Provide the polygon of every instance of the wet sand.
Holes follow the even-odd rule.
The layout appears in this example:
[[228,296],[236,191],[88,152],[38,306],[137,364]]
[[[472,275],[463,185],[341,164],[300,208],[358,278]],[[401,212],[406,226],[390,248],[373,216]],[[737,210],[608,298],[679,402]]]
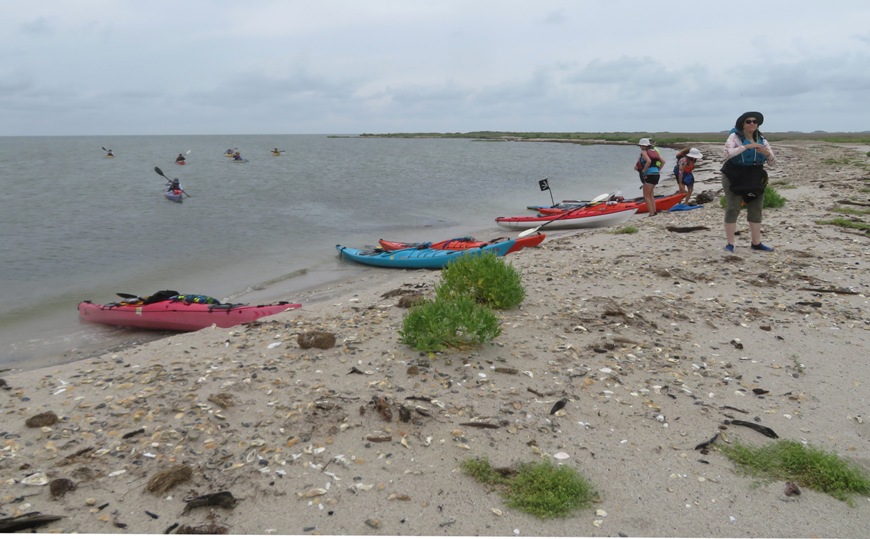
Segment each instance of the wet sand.
[[[867,355],[870,326],[868,237],[816,222],[837,216],[829,211],[840,200],[868,201],[867,154],[852,146],[801,142],[773,144],[780,162],[770,170],[773,186],[789,200],[784,208],[764,211],[764,242],[776,248],[774,253],[751,252],[744,212],[734,255],[725,252],[719,199],[697,210],[635,217],[636,234],[615,234],[609,229],[551,233],[541,246],[508,256],[521,275],[528,295],[520,308],[498,313],[504,330],[493,344],[474,350],[422,355],[399,342],[404,294],[431,292],[440,272],[371,270],[346,281],[306,291],[297,299],[305,306],[248,326],[177,335],[60,366],[0,373],[3,447],[0,457],[0,518],[32,512],[60,517],[38,531],[153,534],[201,531],[280,535],[864,537],[870,520],[870,499],[856,496],[852,505],[804,488],[800,496],[785,496],[785,481],[763,483],[741,475],[718,450],[703,454],[694,447],[721,432],[720,443],[766,444],[770,440],[754,430],[725,422],[736,419],[765,425],[784,439],[803,441],[834,452],[870,470]],[[503,499],[459,471],[461,461],[482,456],[498,467],[545,458],[577,469],[600,493],[594,506],[563,519],[541,520],[505,506]],[[698,145],[705,155],[694,194],[717,193],[721,145]],[[302,348],[298,337],[317,331],[335,335],[334,347]],[[673,193],[676,183],[666,180],[656,194]],[[866,165],[825,165],[845,157]],[[554,402],[567,397],[564,410],[550,415]],[[483,421],[499,428],[474,428]]]

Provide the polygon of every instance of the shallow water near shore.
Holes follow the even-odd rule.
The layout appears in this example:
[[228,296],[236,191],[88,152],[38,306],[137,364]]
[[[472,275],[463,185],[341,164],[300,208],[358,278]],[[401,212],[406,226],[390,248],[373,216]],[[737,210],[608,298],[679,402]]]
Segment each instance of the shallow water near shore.
[[[485,142],[470,140],[248,135],[230,136],[14,137],[0,139],[0,177],[3,181],[0,248],[0,367],[27,362],[60,363],[78,358],[84,348],[104,349],[139,338],[154,338],[155,334],[78,324],[76,305],[83,299],[105,304],[117,299],[116,292],[146,295],[163,288],[208,295],[244,304],[293,299],[293,292],[351,275],[364,269],[336,258],[335,245],[373,246],[380,237],[405,241],[432,241],[471,233],[485,240],[506,234],[493,224],[496,216],[527,214],[526,204],[549,204],[552,198],[591,198],[605,191],[640,196],[631,167],[637,150],[632,146],[591,146],[549,143]],[[166,180],[154,171],[157,166],[168,177],[178,177],[189,196],[182,204],[171,203],[161,196]],[[237,149],[249,162],[237,164],[223,155],[227,148]],[[189,151],[185,167],[173,164],[176,155]],[[537,180],[548,178],[551,191],[541,191]],[[102,146],[113,150],[115,158],[106,158]],[[286,151],[278,158],[271,154],[274,147]]]

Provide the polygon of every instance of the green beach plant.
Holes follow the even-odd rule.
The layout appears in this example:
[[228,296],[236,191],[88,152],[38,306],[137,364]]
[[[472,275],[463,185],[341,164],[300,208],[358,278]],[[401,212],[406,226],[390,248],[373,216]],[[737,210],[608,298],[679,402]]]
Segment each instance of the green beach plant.
[[[787,201],[787,199],[781,195],[773,187],[769,186],[765,188],[764,195],[763,208],[780,208],[784,206]],[[725,208],[726,204],[724,196],[720,196],[719,202],[721,208]]]
[[837,226],[843,228],[858,230],[870,236],[870,224],[864,222],[859,220],[853,220],[843,217],[839,217],[834,219],[817,221],[817,224],[827,224]]
[[480,255],[460,257],[449,263],[442,273],[441,283],[436,287],[436,299],[448,300],[462,296],[468,296],[478,303],[500,310],[510,309],[519,305],[525,299],[525,291],[521,282],[521,276],[515,268],[493,253],[484,253]]
[[628,225],[618,229],[613,232],[613,234],[635,234],[640,230],[634,225]]
[[842,501],[850,501],[849,496],[854,494],[870,495],[870,477],[867,472],[833,453],[794,441],[781,440],[764,446],[756,447],[739,443],[728,446],[719,446],[722,453],[737,465],[739,470],[749,475],[767,480],[779,480],[792,481],[803,487],[826,493]]
[[572,468],[565,466],[560,466],[546,460],[530,463],[522,463],[513,468],[503,469],[493,468],[486,457],[467,459],[461,463],[461,470],[478,481],[499,491],[509,507],[521,510],[541,519],[569,516],[577,510],[589,507],[597,497],[597,493],[589,481]]
[[412,308],[404,318],[402,327],[399,332],[401,342],[421,351],[434,352],[450,348],[457,348],[461,349],[476,346],[492,340],[501,334],[499,320],[492,309],[478,303],[470,296],[459,296],[452,298],[439,298],[425,301]]

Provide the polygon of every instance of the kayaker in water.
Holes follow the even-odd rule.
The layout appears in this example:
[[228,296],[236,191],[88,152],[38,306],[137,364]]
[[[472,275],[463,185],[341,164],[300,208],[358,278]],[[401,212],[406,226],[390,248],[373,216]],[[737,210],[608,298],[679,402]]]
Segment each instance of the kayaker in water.
[[178,192],[182,192],[182,188],[181,188],[179,179],[178,178],[174,178],[168,185],[168,189],[169,191]]
[[696,147],[684,149],[677,153],[678,162],[674,169],[674,173],[677,178],[680,192],[685,194],[685,198],[681,199],[681,203],[688,205],[691,196],[693,192],[694,180],[693,170],[697,160],[704,157]]
[[106,157],[114,157],[113,151],[110,149],[108,149],[107,152]]
[[272,151],[273,155],[278,156],[281,154],[281,151],[276,148],[275,147]]
[[233,155],[234,160],[239,161],[243,160],[243,159],[239,151],[236,151]]
[[638,145],[641,149],[639,157],[635,164],[634,169],[638,172],[642,183],[643,193],[643,197],[647,205],[649,216],[656,216],[655,210],[654,189],[659,181],[661,168],[664,164],[664,160],[659,153],[653,146],[650,138],[640,138]]
[[181,153],[179,153],[175,160],[176,163],[185,163],[186,160],[184,155]]

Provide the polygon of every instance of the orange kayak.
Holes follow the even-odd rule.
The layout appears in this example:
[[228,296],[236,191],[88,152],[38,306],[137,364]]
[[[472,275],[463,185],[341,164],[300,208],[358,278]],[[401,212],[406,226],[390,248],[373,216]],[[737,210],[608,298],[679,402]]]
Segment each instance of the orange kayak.
[[[379,243],[384,250],[391,251],[413,248],[425,248],[437,250],[460,250],[475,249],[503,241],[508,238],[498,238],[488,241],[481,241],[471,237],[461,237],[433,243],[427,242],[402,242],[380,239]],[[531,247],[539,245],[546,238],[546,234],[537,234],[530,236],[516,239],[514,244],[507,252],[507,254],[518,251],[525,247]]]

